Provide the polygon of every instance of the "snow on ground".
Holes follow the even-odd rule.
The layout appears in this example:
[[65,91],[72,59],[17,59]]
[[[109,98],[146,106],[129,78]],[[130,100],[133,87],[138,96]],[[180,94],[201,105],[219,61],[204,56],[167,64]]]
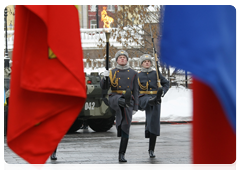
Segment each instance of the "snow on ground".
[[[161,110],[161,116],[160,121],[192,121],[192,91],[191,89],[187,89],[181,86],[178,87],[174,86],[170,88],[166,94],[162,99]],[[133,117],[132,121],[135,122],[135,121],[140,122],[145,122],[145,111],[141,111],[139,110]]]

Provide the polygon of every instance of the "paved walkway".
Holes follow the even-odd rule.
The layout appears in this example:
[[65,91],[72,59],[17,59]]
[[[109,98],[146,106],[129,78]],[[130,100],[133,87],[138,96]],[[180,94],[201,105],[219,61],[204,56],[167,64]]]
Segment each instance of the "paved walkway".
[[[156,158],[149,158],[148,151],[148,139],[144,138],[144,124],[135,124],[131,126],[130,133],[130,137],[128,146],[125,158],[126,158],[128,162],[123,164],[191,164],[192,160],[191,153],[191,124],[161,124],[161,136],[157,138],[155,152]],[[95,132],[89,128],[88,130],[80,130],[73,134],[66,134],[59,144],[57,152],[57,160],[55,161],[47,160],[46,164],[119,164],[118,159],[118,153],[120,138],[116,137],[116,129],[114,125],[108,132]],[[7,163],[12,164],[25,164],[28,162],[25,161],[10,150],[6,143],[6,137],[4,137],[4,158]]]

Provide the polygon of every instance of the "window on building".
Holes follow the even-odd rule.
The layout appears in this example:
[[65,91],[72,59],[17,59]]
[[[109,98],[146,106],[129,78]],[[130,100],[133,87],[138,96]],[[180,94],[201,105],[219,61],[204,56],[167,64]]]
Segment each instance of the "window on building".
[[115,9],[114,5],[108,5],[107,8],[108,11],[115,11]]
[[96,11],[96,5],[91,5],[90,8],[91,11]]
[[97,28],[97,24],[96,20],[91,20],[90,23],[90,28],[93,29]]

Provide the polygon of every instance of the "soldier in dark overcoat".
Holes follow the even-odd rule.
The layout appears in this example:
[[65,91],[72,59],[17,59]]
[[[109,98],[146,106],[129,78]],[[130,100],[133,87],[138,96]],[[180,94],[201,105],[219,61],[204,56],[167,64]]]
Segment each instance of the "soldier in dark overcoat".
[[139,95],[139,110],[145,110],[146,117],[145,126],[145,138],[149,138],[149,155],[151,158],[155,157],[154,152],[155,145],[157,136],[160,136],[160,116],[161,102],[161,98],[165,95],[169,88],[169,81],[160,73],[159,77],[160,75],[161,88],[158,87],[157,82],[157,76],[156,72],[152,68],[152,58],[149,54],[145,54],[140,57],[141,70],[142,71],[138,73]]
[[[121,50],[115,54],[115,58],[117,63],[117,67],[109,71],[108,70],[103,73],[104,77],[101,81],[101,86],[104,90],[105,83],[109,83],[109,88],[110,86],[112,91],[109,95],[109,107],[114,110],[115,110],[116,120],[117,136],[121,138],[119,150],[119,162],[127,162],[124,156],[125,154],[128,142],[129,136],[130,127],[132,119],[132,115],[136,113],[138,109],[138,84],[137,80],[138,73],[129,67],[128,62],[129,57],[127,51]],[[105,77],[109,77],[109,81],[107,82]]]

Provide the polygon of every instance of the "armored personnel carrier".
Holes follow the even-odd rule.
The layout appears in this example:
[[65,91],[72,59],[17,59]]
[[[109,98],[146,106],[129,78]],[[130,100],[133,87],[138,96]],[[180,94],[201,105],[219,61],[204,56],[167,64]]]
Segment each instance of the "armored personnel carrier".
[[[68,132],[74,132],[78,130],[82,126],[83,122],[83,121],[87,121],[87,123],[91,129],[97,132],[104,132],[108,130],[113,126],[115,118],[115,112],[106,105],[102,99],[105,95],[108,100],[108,96],[107,94],[103,94],[103,92],[100,86],[100,81],[102,77],[100,76],[98,72],[93,72],[89,75],[85,76],[86,80],[87,92],[87,98],[84,106],[77,118],[71,127]],[[108,91],[109,95],[110,91]]]

